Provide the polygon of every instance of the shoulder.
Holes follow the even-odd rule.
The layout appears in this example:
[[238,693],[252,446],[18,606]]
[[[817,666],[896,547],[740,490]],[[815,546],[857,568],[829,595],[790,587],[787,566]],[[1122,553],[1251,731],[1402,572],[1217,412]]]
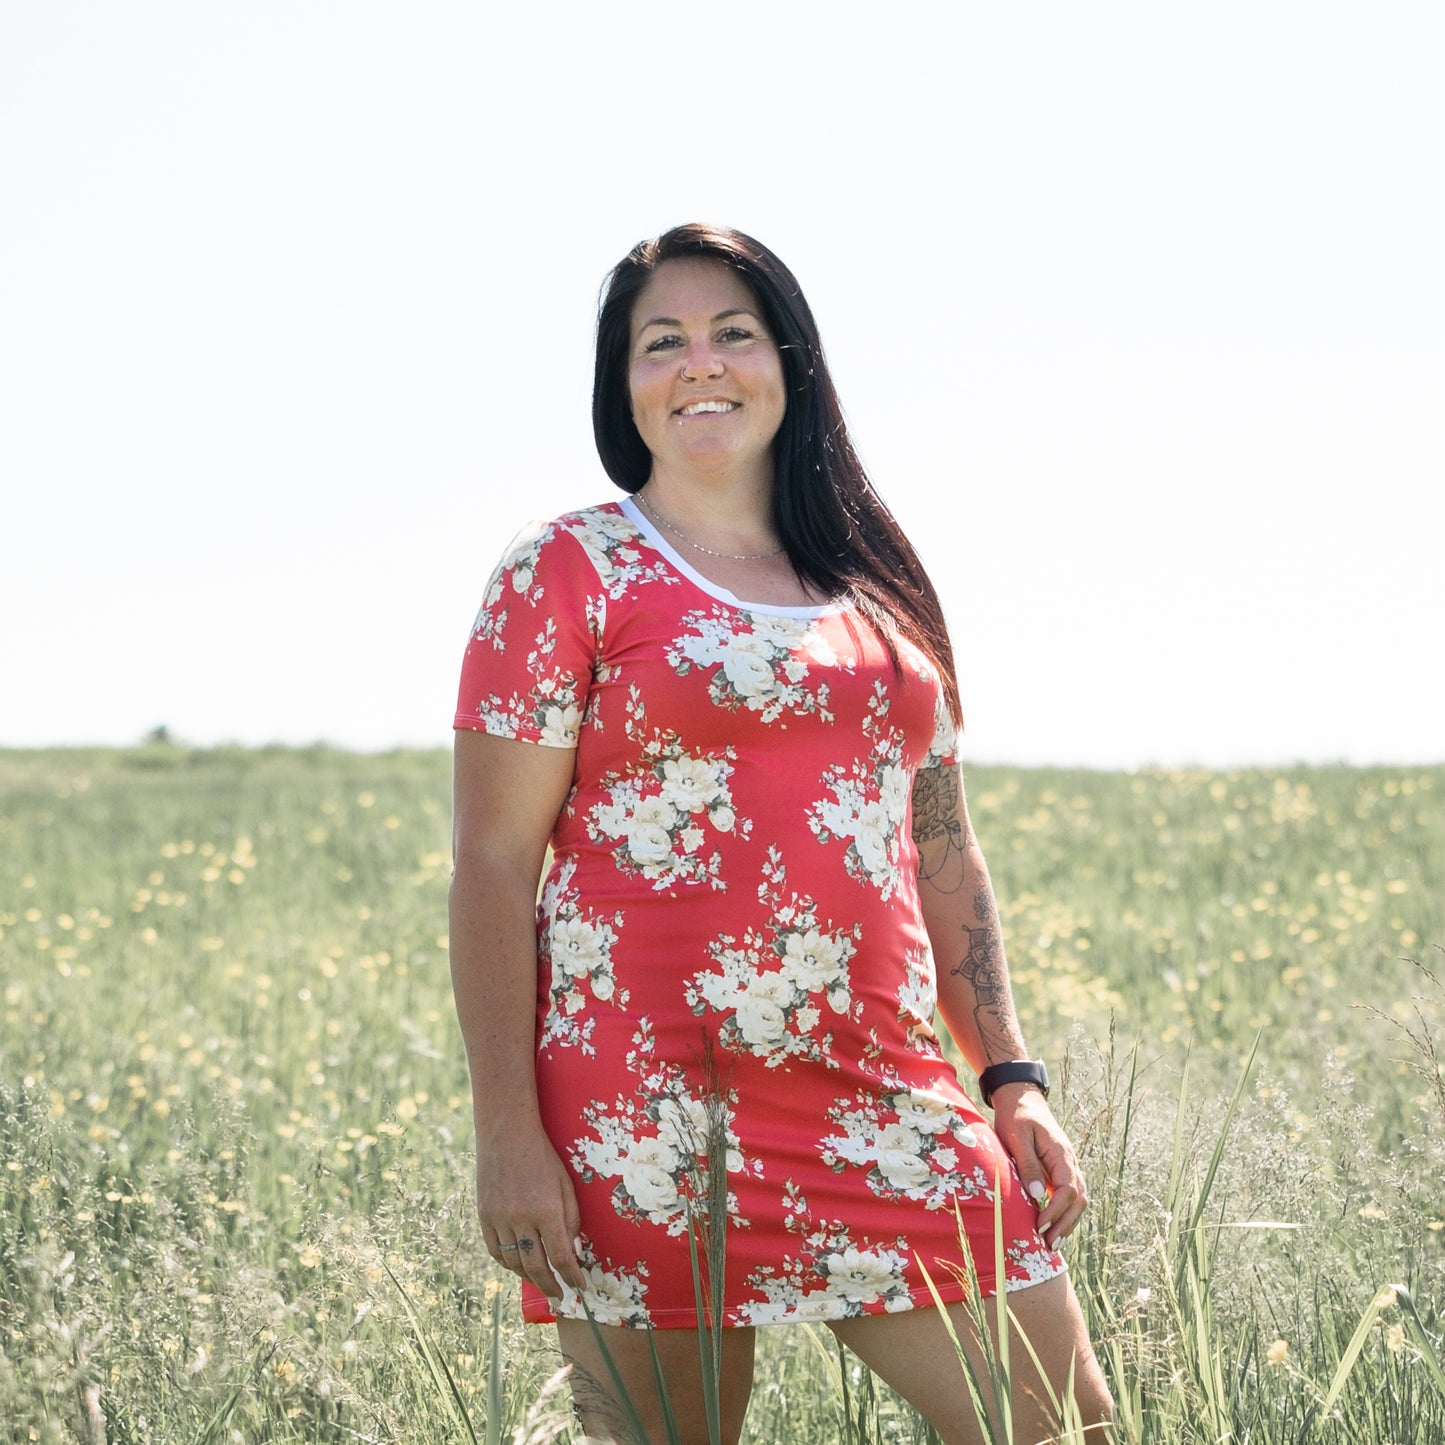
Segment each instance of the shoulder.
[[550,519],[535,519],[523,525],[508,544],[496,569],[497,574],[510,576],[517,591],[528,591],[538,568],[566,567],[569,559],[578,562],[577,548],[595,560],[615,539],[636,537],[636,530],[617,504],[608,503],[567,512]]
[[520,531],[512,544],[511,551],[571,551],[573,542],[597,564],[603,564],[620,550],[630,548],[641,539],[642,533],[618,503],[605,503],[567,512],[548,520],[531,522]]
[[638,535],[638,529],[630,520],[619,502],[606,502],[566,512],[546,523],[548,527],[577,536],[607,536],[616,535],[632,537]]
[[610,536],[615,533],[632,536],[638,531],[627,518],[620,505],[615,503],[602,503],[568,511],[551,518],[533,518],[520,527],[509,546],[506,555],[543,545],[558,537],[569,536],[579,539]]
[[489,637],[498,648],[509,626],[533,626],[527,618],[534,612],[545,611],[552,615],[568,611],[598,590],[596,570],[578,529],[585,531],[589,515],[606,509],[598,507],[525,523],[514,535],[490,573],[471,635]]
[[610,502],[567,513],[545,525],[550,537],[565,537],[582,549],[606,598],[616,601],[649,584],[677,585],[681,579],[620,502]]

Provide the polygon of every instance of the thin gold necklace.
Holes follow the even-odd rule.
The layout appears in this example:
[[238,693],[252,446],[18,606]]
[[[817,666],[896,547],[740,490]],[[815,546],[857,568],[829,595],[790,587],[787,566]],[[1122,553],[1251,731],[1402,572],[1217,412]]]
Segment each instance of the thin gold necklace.
[[786,548],[780,547],[768,552],[753,554],[731,554],[714,550],[695,542],[673,524],[661,516],[647,497],[640,490],[636,495],[638,500],[657,523],[677,537],[687,545],[702,553],[713,557],[730,560],[764,560],[782,555]]

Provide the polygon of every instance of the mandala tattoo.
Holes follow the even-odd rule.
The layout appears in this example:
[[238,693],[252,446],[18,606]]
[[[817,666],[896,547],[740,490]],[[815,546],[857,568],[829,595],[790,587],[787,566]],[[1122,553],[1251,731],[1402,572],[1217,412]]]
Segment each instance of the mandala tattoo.
[[951,971],[971,985],[975,998],[974,1013],[981,1040],[991,1058],[997,1048],[1006,1051],[1013,1047],[1015,1030],[1001,938],[991,892],[987,887],[978,887],[972,904],[979,925],[964,928],[969,942],[965,956]]
[[981,886],[976,889],[973,902],[975,915],[981,926],[997,929],[997,921],[995,902],[990,888]]

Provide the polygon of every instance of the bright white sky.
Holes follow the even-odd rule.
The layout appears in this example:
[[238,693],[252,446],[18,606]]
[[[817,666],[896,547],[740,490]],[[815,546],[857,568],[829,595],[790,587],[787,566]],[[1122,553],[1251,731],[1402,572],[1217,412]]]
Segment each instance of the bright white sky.
[[590,444],[590,341],[599,282],[632,242],[685,219],[718,219],[757,234],[794,268],[813,303],[864,461],[924,553],[952,619],[974,760],[1107,766],[1445,758],[1445,187],[1445,8],[1435,0],[1116,0],[882,5],[784,0],[713,7],[284,0],[59,0],[0,9],[0,746],[133,741],[160,722],[185,741],[447,745],[463,640],[496,556],[523,521],[614,496]]

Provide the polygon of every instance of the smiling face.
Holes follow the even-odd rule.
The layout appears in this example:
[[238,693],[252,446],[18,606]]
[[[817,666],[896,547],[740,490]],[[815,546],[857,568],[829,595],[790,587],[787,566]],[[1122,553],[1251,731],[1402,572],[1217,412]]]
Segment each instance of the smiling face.
[[762,318],[756,297],[737,273],[720,262],[698,258],[663,262],[638,297],[632,315],[629,373],[631,405],[636,427],[653,458],[653,475],[683,476],[704,472],[772,480],[771,447],[787,406],[779,351]]

